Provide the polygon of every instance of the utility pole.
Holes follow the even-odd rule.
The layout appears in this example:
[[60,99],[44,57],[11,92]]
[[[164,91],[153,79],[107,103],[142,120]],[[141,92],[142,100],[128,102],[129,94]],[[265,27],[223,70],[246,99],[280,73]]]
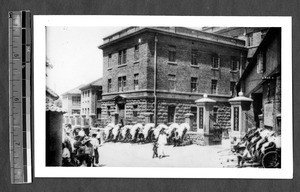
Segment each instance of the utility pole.
[[156,128],[157,125],[157,97],[156,93],[157,85],[157,44],[158,40],[157,39],[157,32],[155,35],[154,44],[155,42],[154,47],[154,122]]

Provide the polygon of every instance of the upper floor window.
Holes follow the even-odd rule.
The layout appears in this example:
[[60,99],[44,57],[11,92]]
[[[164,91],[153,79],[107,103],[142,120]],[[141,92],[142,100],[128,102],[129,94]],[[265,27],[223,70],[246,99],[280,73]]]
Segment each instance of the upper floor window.
[[197,87],[198,82],[198,78],[195,77],[191,77],[191,92],[197,92],[197,89],[198,85]]
[[248,46],[253,46],[253,33],[249,33],[251,34],[248,34],[248,36],[247,40]]
[[169,90],[174,91],[176,87],[175,84],[176,86],[176,76],[171,74],[169,74],[168,77],[169,86]]
[[176,46],[169,46],[169,56],[168,54],[169,58],[169,61],[172,62],[176,62]]
[[236,82],[230,82],[230,90],[232,97],[234,95]]
[[112,79],[108,79],[108,92],[111,92],[112,86]]
[[124,64],[127,62],[126,55],[126,49],[122,49],[124,50],[120,50],[118,54],[118,63],[119,65]]
[[192,49],[191,52],[191,65],[198,65],[197,60],[197,50],[196,49]]
[[260,52],[257,56],[257,73],[261,74],[264,73],[265,69],[266,61],[265,62],[266,57],[265,54],[267,53],[263,52]]
[[111,64],[112,60],[111,62],[112,54],[109,54],[108,57],[108,63],[107,61],[108,65],[108,68],[111,68]]
[[211,83],[211,94],[217,94],[217,80],[212,80]]
[[126,86],[126,76],[120,76],[122,77],[118,77],[118,89],[119,93],[120,91],[124,91],[124,89]]
[[134,74],[134,90],[138,90],[139,88],[139,74]]
[[237,71],[239,67],[239,63],[240,63],[238,59],[236,57],[232,57],[231,60],[231,70],[233,71]]
[[219,56],[215,54],[213,55],[212,56],[212,68],[217,69],[220,67],[220,57],[217,57]]
[[80,105],[81,101],[81,97],[79,96],[73,96],[72,99],[72,105]]
[[134,50],[134,58],[135,60],[139,60],[139,45],[135,45]]

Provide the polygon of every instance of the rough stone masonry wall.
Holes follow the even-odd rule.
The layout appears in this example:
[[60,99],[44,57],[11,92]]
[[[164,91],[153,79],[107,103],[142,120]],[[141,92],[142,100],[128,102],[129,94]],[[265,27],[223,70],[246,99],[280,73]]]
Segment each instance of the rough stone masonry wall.
[[[134,99],[132,100],[127,100],[126,103],[126,107],[125,105],[126,111],[125,109],[126,113],[125,124],[128,125],[133,125],[137,123],[145,123],[145,113],[148,112],[152,112],[153,114],[153,100],[152,102],[147,100],[148,99]],[[134,117],[134,105],[137,105],[137,117]]]

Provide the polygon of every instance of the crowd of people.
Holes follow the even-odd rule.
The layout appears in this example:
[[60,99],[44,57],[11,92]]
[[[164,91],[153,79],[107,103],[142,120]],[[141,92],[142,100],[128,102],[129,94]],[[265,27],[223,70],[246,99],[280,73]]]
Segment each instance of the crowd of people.
[[183,137],[189,128],[189,125],[185,123],[181,124],[174,123],[169,126],[162,124],[155,126],[152,122],[145,125],[139,123],[134,125],[124,125],[119,123],[115,125],[111,123],[104,128],[96,128],[92,129],[88,126],[84,127],[76,126],[74,127],[70,124],[66,124],[63,131],[63,141],[62,146],[63,150],[62,157],[62,166],[84,166],[91,167],[100,166],[99,162],[100,162],[99,148],[103,145],[104,142],[116,142],[147,143],[153,142],[153,158],[157,157],[162,158],[166,156],[165,151],[165,145],[170,144],[175,147],[181,145]]

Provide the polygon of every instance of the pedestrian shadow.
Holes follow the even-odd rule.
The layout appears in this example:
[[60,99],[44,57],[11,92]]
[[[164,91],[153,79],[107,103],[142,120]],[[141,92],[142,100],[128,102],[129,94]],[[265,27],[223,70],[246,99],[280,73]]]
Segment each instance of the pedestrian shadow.
[[100,164],[96,166],[94,167],[105,167],[107,165],[103,164]]

